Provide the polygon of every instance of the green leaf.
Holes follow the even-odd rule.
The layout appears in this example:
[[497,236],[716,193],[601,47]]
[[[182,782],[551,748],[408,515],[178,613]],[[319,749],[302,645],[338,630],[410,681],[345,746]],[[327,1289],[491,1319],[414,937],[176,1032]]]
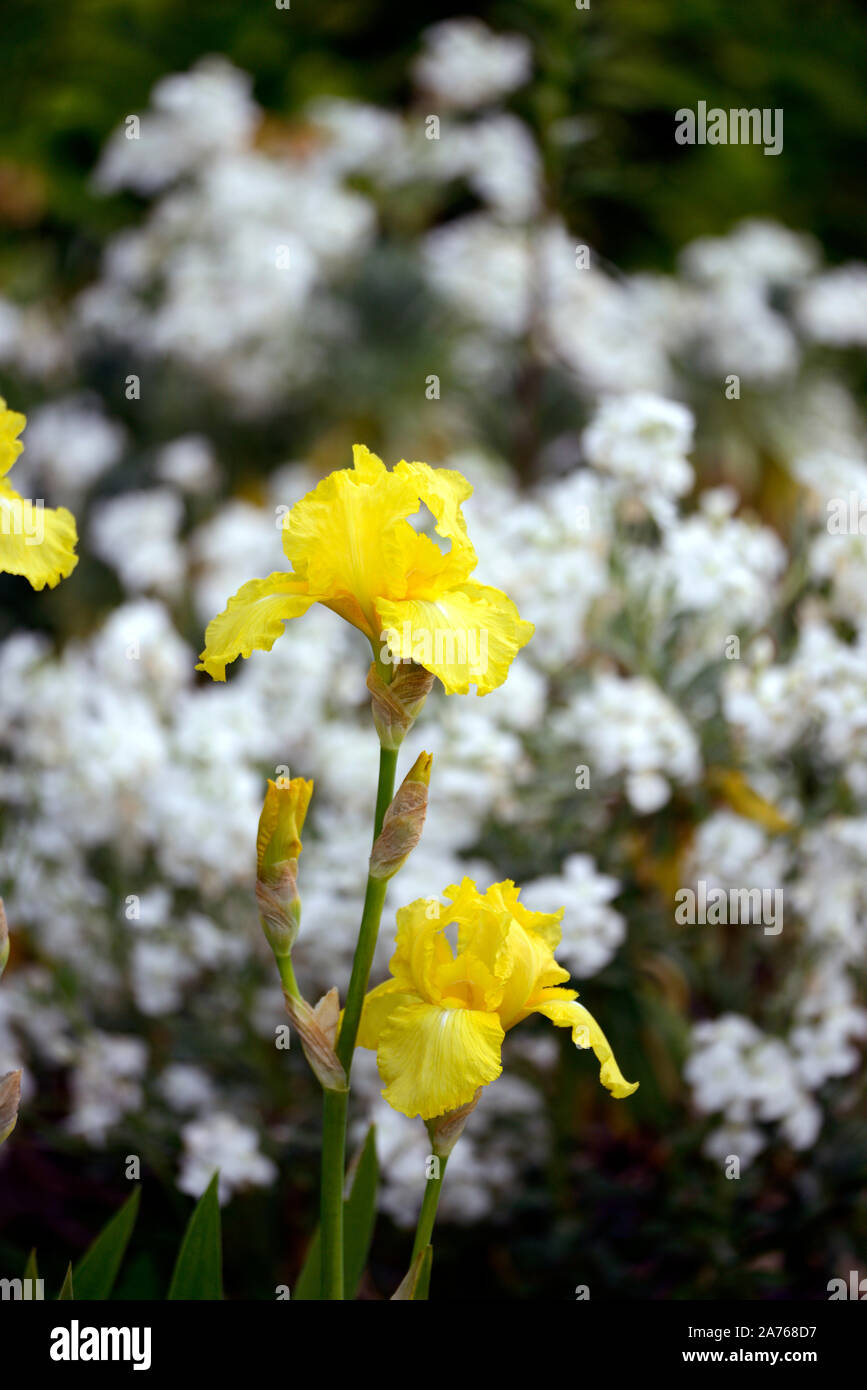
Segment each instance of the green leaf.
[[218,1173],[214,1172],[213,1178],[197,1204],[189,1223],[179,1251],[167,1299],[171,1301],[188,1300],[222,1300],[221,1230],[218,1196]]
[[58,1301],[70,1301],[74,1300],[73,1283],[73,1274],[71,1262],[70,1262],[58,1297]]
[[375,1139],[375,1127],[370,1126],[355,1172],[349,1197],[344,1205],[344,1299],[354,1301],[366,1265],[375,1223],[379,1172]]
[[[350,1301],[355,1299],[366,1263],[374,1228],[379,1172],[375,1140],[375,1126],[370,1126],[355,1169],[350,1193],[344,1204],[344,1298]],[[293,1291],[294,1301],[317,1301],[320,1297],[321,1265],[320,1235],[318,1227],[310,1245],[305,1262]]]
[[294,1301],[315,1301],[320,1299],[321,1275],[321,1264],[320,1231],[318,1225],[310,1242],[305,1260],[292,1293]]
[[30,1253],[27,1260],[24,1271],[24,1278],[36,1281],[38,1278],[38,1271],[36,1251],[34,1247]]
[[422,1301],[427,1299],[429,1290],[432,1261],[433,1247],[429,1244],[420,1251],[413,1261],[407,1273],[390,1301]]
[[74,1272],[76,1299],[87,1300],[108,1300],[115,1282],[121,1263],[137,1217],[141,1190],[138,1186],[115,1215],[111,1218],[75,1267]]

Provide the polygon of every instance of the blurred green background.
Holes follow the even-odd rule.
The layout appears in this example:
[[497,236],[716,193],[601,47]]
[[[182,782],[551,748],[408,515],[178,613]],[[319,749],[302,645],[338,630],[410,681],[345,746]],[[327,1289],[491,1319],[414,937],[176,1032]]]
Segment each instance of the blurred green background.
[[[858,0],[761,0],[733,7],[727,0],[595,0],[588,11],[578,11],[566,0],[504,0],[488,4],[394,6],[387,0],[297,0],[275,20],[273,3],[196,0],[68,0],[63,6],[30,0],[5,0],[3,30],[5,65],[0,131],[3,155],[0,185],[4,275],[38,273],[31,258],[21,260],[25,242],[36,241],[43,269],[77,281],[120,212],[114,202],[89,196],[86,184],[103,142],[124,114],[145,108],[151,87],[164,73],[184,70],[205,53],[222,53],[255,78],[255,96],[264,107],[286,116],[323,91],[389,106],[406,99],[408,64],[423,28],[450,15],[477,15],[494,29],[529,36],[537,58],[535,79],[513,105],[541,137],[552,122],[580,116],[593,121],[593,138],[572,148],[551,172],[567,219],[621,267],[671,266],[673,251],[697,235],[721,232],[742,216],[766,215],[815,233],[833,262],[863,250],[864,188],[858,173],[867,164],[867,25]],[[674,110],[702,99],[710,105],[783,108],[786,157],[761,157],[749,146],[679,148],[672,139]]]

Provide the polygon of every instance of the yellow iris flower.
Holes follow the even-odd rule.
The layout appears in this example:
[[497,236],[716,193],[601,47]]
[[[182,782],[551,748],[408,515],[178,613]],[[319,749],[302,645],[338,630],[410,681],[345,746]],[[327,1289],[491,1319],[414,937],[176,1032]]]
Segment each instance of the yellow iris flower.
[[[532,912],[519,902],[519,891],[511,880],[492,885],[483,895],[468,877],[444,891],[451,907],[441,908],[435,900],[419,899],[398,912],[396,950],[389,965],[393,976],[366,996],[357,1045],[376,1050],[384,1097],[398,1112],[428,1120],[470,1104],[478,1088],[491,1083],[502,1071],[501,1048],[505,1032],[535,1012],[544,1015],[557,1026],[570,1027],[575,1045],[592,1048],[599,1062],[601,1083],[618,1099],[632,1094],[638,1086],[623,1079],[605,1035],[593,1017],[577,1000],[577,991],[561,987],[570,974],[555,961],[563,910],[552,914]],[[445,928],[457,924],[457,951],[453,952]]]
[[18,437],[27,422],[24,415],[8,409],[4,400],[0,397],[0,571],[25,577],[34,589],[41,590],[47,585],[53,588],[74,569],[78,561],[75,551],[77,536],[75,519],[65,508],[47,509],[20,496],[11,486],[6,477],[24,447]]
[[[477,561],[460,508],[473,489],[458,471],[432,468],[425,463],[400,461],[392,471],[364,446],[355,445],[353,468],[334,471],[293,507],[283,522],[283,546],[292,569],[245,583],[208,627],[199,668],[224,681],[226,664],[257,649],[270,650],[287,620],[303,614],[312,603],[320,602],[365,633],[380,661],[412,660],[438,677],[448,693],[467,693],[472,683],[481,695],[503,684],[516,653],[532,636],[533,625],[521,619],[513,602],[501,591],[469,580]],[[407,518],[419,512],[422,503],[434,514],[436,533],[451,544],[444,552],[430,537],[415,530]]]

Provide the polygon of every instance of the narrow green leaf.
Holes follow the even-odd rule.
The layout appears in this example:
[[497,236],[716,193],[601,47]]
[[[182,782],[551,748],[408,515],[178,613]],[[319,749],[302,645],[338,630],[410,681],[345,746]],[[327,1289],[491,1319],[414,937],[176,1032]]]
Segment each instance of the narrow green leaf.
[[407,1273],[390,1301],[422,1301],[427,1299],[429,1289],[432,1260],[432,1245],[427,1245],[419,1253],[413,1261]]
[[372,1125],[368,1131],[355,1172],[349,1197],[344,1206],[344,1298],[350,1301],[355,1299],[366,1264],[374,1230],[379,1173],[375,1139],[375,1129]]
[[76,1299],[85,1300],[108,1300],[115,1283],[121,1263],[137,1217],[141,1190],[137,1186],[132,1194],[95,1239],[76,1266],[74,1272]]
[[58,1297],[58,1301],[70,1301],[74,1300],[73,1283],[73,1274],[71,1262],[70,1262]]
[[[344,1298],[354,1301],[366,1263],[374,1228],[379,1172],[375,1139],[375,1126],[370,1126],[356,1166],[349,1195],[344,1204]],[[293,1291],[294,1301],[317,1301],[320,1296],[321,1264],[320,1235],[318,1227],[311,1241],[304,1264]]]
[[32,1248],[28,1257],[24,1271],[24,1278],[29,1279],[34,1281],[38,1279],[38,1271],[36,1249]]
[[197,1204],[189,1223],[179,1251],[167,1299],[172,1301],[185,1300],[222,1300],[222,1285],[221,1232],[218,1196],[218,1173],[214,1172],[213,1178]]
[[311,1239],[303,1265],[292,1291],[293,1301],[316,1301],[320,1299],[321,1276],[321,1263],[320,1230],[317,1226]]

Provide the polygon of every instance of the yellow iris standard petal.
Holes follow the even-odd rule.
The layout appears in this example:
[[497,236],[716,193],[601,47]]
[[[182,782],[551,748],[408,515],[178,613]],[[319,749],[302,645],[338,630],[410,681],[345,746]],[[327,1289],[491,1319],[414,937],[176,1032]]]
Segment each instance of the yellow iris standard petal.
[[[453,585],[465,581],[477,564],[477,557],[468,535],[461,504],[473,494],[473,486],[456,470],[431,468],[427,463],[400,461],[394,471],[395,476],[411,481],[416,494],[434,516],[436,533],[451,543],[451,547],[444,559],[439,578]],[[424,596],[415,583],[411,591],[419,596]]]
[[551,951],[555,951],[562,937],[561,924],[565,909],[564,907],[553,913],[534,912],[519,901],[520,890],[510,879],[494,885],[488,891],[488,897],[502,904],[503,909],[512,915],[528,933],[541,937]]
[[502,1072],[501,1049],[504,1034],[497,1015],[463,1008],[444,1008],[424,1002],[409,1002],[394,1010],[380,1036],[377,1057],[380,1074],[385,1084],[382,1096],[397,1110],[410,1117],[418,1116],[426,1120],[456,1109],[472,1100],[478,1088],[493,1081]]
[[205,646],[197,669],[205,671],[215,680],[224,681],[226,665],[240,656],[249,657],[254,649],[270,650],[275,640],[282,634],[285,621],[303,614],[317,598],[306,593],[306,585],[296,577],[282,572],[276,572],[267,578],[249,581],[230,599],[225,610],[208,625],[205,636]]
[[395,951],[390,963],[390,969],[395,980],[402,983],[408,989],[434,1002],[438,1002],[443,994],[438,982],[440,969],[454,960],[450,946],[442,931],[442,923],[436,910],[437,904],[426,899],[419,899],[397,912],[397,930]]
[[573,1041],[577,1047],[592,1049],[600,1064],[600,1082],[616,1099],[628,1098],[638,1087],[638,1083],[629,1083],[623,1076],[614,1057],[613,1051],[603,1031],[591,1013],[576,1000],[550,1000],[535,1006],[532,1011],[540,1013],[547,1017],[557,1026],[571,1028]]
[[335,607],[350,597],[366,636],[378,643],[380,632],[373,602],[382,593],[406,593],[404,562],[407,544],[418,538],[406,518],[418,509],[418,498],[413,484],[388,471],[379,459],[363,446],[354,446],[355,467],[330,474],[292,508],[283,523],[283,548],[297,576],[307,580],[310,590],[334,601]]
[[389,629],[392,652],[400,659],[413,660],[440,678],[447,693],[467,694],[472,684],[480,695],[490,692],[506,680],[511,663],[519,650],[529,641],[534,629],[532,624],[521,619],[515,604],[499,589],[468,582],[448,590],[436,599],[379,600],[376,607],[384,630]]
[[[0,478],[0,571],[25,577],[37,591],[47,586],[53,588],[74,569],[79,561],[75,551],[77,536],[75,519],[66,508],[45,508],[21,497],[4,479]],[[0,470],[2,466],[3,440],[0,444]],[[4,422],[0,416],[0,429]]]

